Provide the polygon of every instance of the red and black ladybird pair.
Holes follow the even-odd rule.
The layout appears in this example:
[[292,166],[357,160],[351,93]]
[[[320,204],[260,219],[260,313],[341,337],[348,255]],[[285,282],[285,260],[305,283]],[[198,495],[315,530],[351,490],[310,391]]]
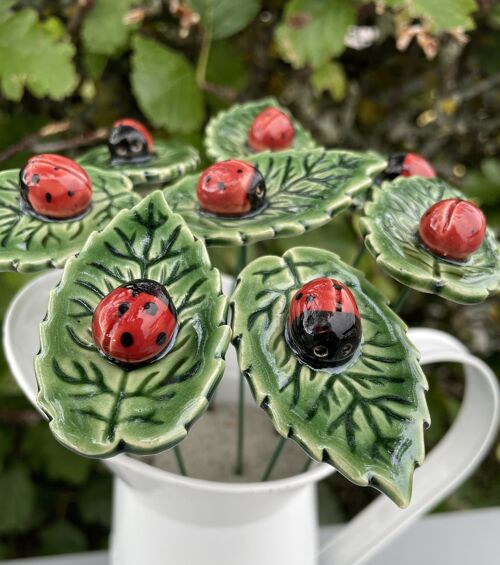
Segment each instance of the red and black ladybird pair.
[[362,331],[359,311],[354,296],[347,286],[336,279],[321,277],[309,282],[299,289],[293,297],[290,304],[285,337],[290,347],[301,361],[314,369],[334,369],[348,363],[358,351],[362,336]]
[[114,362],[127,366],[135,366],[149,363],[158,359],[167,353],[173,345],[178,330],[177,315],[174,305],[165,287],[158,282],[146,279],[138,279],[125,284],[115,289],[102,299],[94,311],[92,323],[92,332],[94,340],[102,354]]

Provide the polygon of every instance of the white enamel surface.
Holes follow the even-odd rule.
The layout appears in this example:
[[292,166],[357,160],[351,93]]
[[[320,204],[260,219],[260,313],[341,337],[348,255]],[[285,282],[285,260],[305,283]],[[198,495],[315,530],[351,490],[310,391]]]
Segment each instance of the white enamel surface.
[[[282,480],[248,484],[220,483],[187,478],[156,469],[123,454],[104,461],[116,476],[112,544],[112,563],[116,565],[134,565],[138,563],[180,565],[275,565],[280,562],[289,565],[313,565],[318,563],[316,503],[314,483],[335,471],[327,465],[314,465],[308,472]],[[465,480],[485,456],[494,440],[498,424],[499,405],[498,388],[494,375],[484,363],[469,354],[461,343],[445,333],[427,329],[409,330],[409,337],[421,351],[423,365],[435,362],[458,362],[465,366],[466,391],[461,410],[452,428],[415,474],[413,499],[408,509],[402,510],[382,496],[350,522],[333,541],[324,545],[319,554],[320,565],[352,565],[366,561]],[[43,275],[24,287],[12,302],[4,322],[4,349],[13,374],[27,397],[36,406],[37,385],[33,369],[33,356],[39,351],[38,324],[45,316],[49,291],[59,282],[61,271],[54,271]],[[227,356],[227,370],[217,393],[221,399],[237,399],[238,373],[235,353],[232,347]],[[228,293],[232,280],[224,277],[224,289]]]

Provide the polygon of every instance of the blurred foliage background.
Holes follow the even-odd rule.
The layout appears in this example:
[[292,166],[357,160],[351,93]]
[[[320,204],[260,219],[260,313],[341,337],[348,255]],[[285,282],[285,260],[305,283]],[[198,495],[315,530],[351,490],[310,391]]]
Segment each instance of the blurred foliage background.
[[[414,150],[431,160],[439,174],[481,204],[497,233],[500,227],[500,164],[497,157],[500,143],[500,4],[494,0],[378,0],[374,2],[342,0],[46,0],[24,1],[0,0],[0,168],[19,167],[31,153],[64,151],[71,157],[81,148],[103,140],[112,121],[125,115],[149,122],[156,136],[182,138],[202,149],[202,129],[211,115],[234,102],[275,95],[327,146],[377,150],[383,153]],[[14,383],[2,357],[0,367],[0,559],[105,548],[109,529],[111,479],[99,464],[73,455],[57,444]],[[500,303],[495,298],[479,306],[464,307],[413,292],[402,313],[408,324],[438,327],[456,335],[498,372],[500,365]],[[428,398],[434,422],[426,437],[430,448],[448,428],[458,410],[463,384],[460,373],[452,365],[429,370],[431,388]],[[356,217],[345,214],[326,227],[293,240],[279,240],[255,246],[251,253],[280,252],[297,243],[329,248],[351,262],[359,245]],[[499,447],[469,481],[443,503],[438,510],[454,510],[500,505]],[[335,502],[322,518],[332,522],[350,518],[376,495],[352,485],[338,476],[321,485]],[[0,312],[2,316],[13,295],[29,278],[21,274],[0,274]],[[364,256],[361,267],[390,300],[398,293],[397,284],[379,272],[370,257]],[[217,265],[229,271],[234,267],[233,253],[216,251],[211,253]]]

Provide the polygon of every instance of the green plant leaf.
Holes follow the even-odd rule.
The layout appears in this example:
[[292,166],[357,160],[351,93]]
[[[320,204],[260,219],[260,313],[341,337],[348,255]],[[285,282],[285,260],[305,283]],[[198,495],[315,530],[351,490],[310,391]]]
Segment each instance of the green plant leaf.
[[478,9],[477,4],[475,0],[443,0],[439,2],[432,0],[412,0],[409,5],[410,10],[410,14],[416,17],[423,16],[431,23],[434,29],[439,30],[450,30],[456,28],[470,29],[474,27],[474,23],[471,17],[472,13]]
[[437,294],[449,300],[466,304],[481,302],[500,289],[500,261],[497,244],[493,232],[487,228],[485,240],[479,249],[464,263],[451,262],[434,255],[421,246],[418,240],[419,222],[425,211],[438,201],[449,198],[466,198],[460,191],[450,188],[444,181],[414,178],[400,178],[391,183],[387,182],[373,192],[373,202],[366,203],[361,225],[365,238],[365,244],[383,270],[401,283],[422,292]]
[[47,96],[55,100],[60,100],[72,93],[77,85],[77,76],[72,59],[76,51],[72,44],[66,41],[55,41],[50,32],[38,21],[36,11],[29,9],[24,9],[1,17],[0,22],[0,90],[7,99],[18,101],[22,98],[24,88],[28,89],[34,96],[40,98]]
[[0,533],[5,534],[22,533],[30,530],[33,524],[33,516],[35,512],[35,488],[27,469],[24,465],[17,464],[5,470],[0,475],[0,508],[3,510],[0,513]]
[[45,269],[62,267],[68,258],[80,250],[90,234],[95,230],[101,229],[113,218],[119,210],[132,207],[140,198],[132,192],[132,183],[123,175],[94,168],[87,168],[93,187],[92,205],[89,212],[79,220],[65,221],[44,221],[26,213],[23,208],[19,188],[19,170],[0,171],[0,271],[12,271],[31,272]]
[[[279,104],[275,98],[270,97],[257,101],[235,105],[228,110],[219,112],[207,125],[204,141],[207,153],[212,159],[218,161],[238,157],[247,157],[255,154],[249,147],[247,143],[248,132],[252,122],[257,115],[267,107],[274,106],[287,113],[289,112]],[[299,150],[311,149],[316,145],[309,132],[304,129],[298,121],[292,118],[295,133],[291,149]]]
[[134,94],[141,109],[151,123],[159,127],[164,127],[173,132],[192,132],[200,127],[204,116],[203,99],[195,78],[195,72],[191,64],[179,53],[153,40],[137,36],[133,39],[133,47],[131,83]]
[[[351,481],[362,486],[371,485],[382,491],[400,506],[406,506],[410,500],[413,471],[416,463],[422,463],[424,456],[423,430],[429,419],[424,393],[427,387],[426,379],[418,363],[417,352],[406,336],[406,326],[387,305],[384,298],[364,277],[362,273],[345,264],[333,253],[315,248],[297,247],[286,252],[283,257],[267,256],[256,259],[241,272],[231,301],[233,309],[233,340],[238,352],[239,365],[247,379],[256,402],[268,412],[278,433],[295,440],[316,460],[330,463]],[[284,335],[290,300],[295,292],[307,282],[323,276],[334,278],[346,284],[355,296],[361,317],[363,335],[359,357],[339,374],[313,370],[299,362],[287,344]]]
[[196,169],[200,161],[199,153],[194,147],[177,141],[171,141],[155,140],[154,145],[155,156],[149,161],[145,163],[121,165],[115,166],[111,164],[109,151],[107,145],[100,145],[84,153],[77,161],[84,167],[93,166],[104,169],[111,169],[126,175],[132,182],[135,187],[152,186],[166,183],[176,179],[181,176]]
[[137,26],[127,24],[124,20],[125,16],[133,5],[139,3],[139,0],[94,0],[90,9],[86,14],[83,23],[81,33],[82,39],[86,50],[91,53],[107,55],[114,55],[118,53],[127,46],[131,31]]
[[[149,195],[132,210],[121,212],[102,232],[92,234],[79,256],[68,261],[61,283],[50,295],[47,319],[41,325],[41,351],[34,363],[40,390],[37,401],[49,417],[51,430],[60,442],[80,454],[96,457],[107,457],[119,451],[153,453],[175,445],[187,436],[187,429],[206,409],[224,369],[223,357],[230,338],[230,328],[225,325],[226,299],[221,292],[220,274],[211,265],[203,243],[194,239],[181,217],[172,213],[160,191]],[[166,356],[152,364],[127,370],[105,358],[94,345],[91,329],[93,311],[104,296],[120,285],[141,278],[156,280],[167,287],[178,313],[179,331],[173,348]]]
[[372,182],[372,177],[385,168],[385,161],[373,154],[344,151],[327,151],[323,149],[316,149],[306,152],[285,151],[276,153],[266,152],[247,158],[248,162],[256,166],[264,177],[267,189],[266,196],[268,205],[260,213],[244,218],[221,218],[204,214],[200,210],[196,193],[197,175],[187,176],[164,190],[166,198],[173,210],[182,215],[193,232],[210,246],[239,246],[277,237],[287,237],[301,234],[308,230],[314,229],[329,222],[332,217],[351,205],[355,194],[368,188]]
[[277,26],[275,32],[275,38],[278,50],[283,58],[297,68],[301,68],[307,65],[317,68],[326,63],[331,57],[341,54],[345,48],[344,38],[348,28],[356,23],[356,11],[354,3],[349,0],[330,0],[326,2],[322,0],[292,0],[286,4],[284,15],[284,21]]
[[311,77],[311,81],[314,91],[318,95],[326,91],[329,93],[332,99],[337,102],[342,100],[345,98],[347,87],[347,79],[342,65],[336,62],[330,62],[315,70]]
[[88,459],[80,457],[64,448],[55,440],[45,423],[41,423],[27,431],[24,437],[22,447],[22,451],[26,456],[32,469],[38,472],[42,472],[45,477],[52,481],[61,481],[73,485],[83,485],[89,478],[92,467],[92,461]]
[[71,522],[66,521],[64,522],[56,522],[49,525],[40,531],[40,537],[42,549],[42,553],[49,555],[77,553],[85,551],[88,546],[85,534]]
[[199,14],[201,23],[213,39],[222,39],[231,36],[245,28],[257,15],[262,5],[262,0],[245,0],[245,2],[236,2],[233,0],[188,0],[188,3],[192,10]]

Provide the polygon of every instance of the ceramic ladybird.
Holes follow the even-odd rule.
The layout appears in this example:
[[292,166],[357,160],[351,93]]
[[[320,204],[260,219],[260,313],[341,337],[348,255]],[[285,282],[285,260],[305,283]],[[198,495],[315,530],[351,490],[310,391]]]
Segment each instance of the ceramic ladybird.
[[441,201],[435,204],[426,211],[420,220],[419,231],[420,242],[434,254],[447,259],[461,261],[465,260],[480,247],[484,239],[486,230],[486,222],[483,212],[476,206],[470,202],[455,198]]
[[213,164],[204,171],[198,180],[197,189],[197,195],[202,211],[224,217],[242,217],[257,212],[265,206],[266,187],[264,179],[259,170],[248,162],[237,160],[228,160]]
[[392,180],[399,176],[409,177],[418,176],[428,178],[435,178],[436,174],[433,168],[428,161],[418,154],[409,152],[410,153],[398,153],[391,156],[389,160],[388,165],[384,173],[384,177],[387,179]]
[[28,211],[40,217],[56,220],[67,220],[81,216],[88,208],[91,202],[93,189],[89,176],[83,168],[71,159],[56,154],[41,154],[29,159],[24,167],[20,172],[20,183],[21,195]]
[[111,159],[111,163],[117,165],[129,163],[140,163],[149,160],[153,155],[153,138],[145,126],[136,120],[130,119],[123,119],[114,123],[108,139],[108,143]]
[[286,338],[288,343],[299,359],[314,369],[326,369],[339,367],[349,362],[355,354],[361,342],[362,332],[360,316],[354,296],[346,286],[337,280],[323,276],[308,283],[298,290],[291,300],[287,324]]
[[149,363],[166,354],[173,344],[178,328],[176,310],[165,287],[157,282],[145,279],[139,279],[125,284],[115,289],[103,298],[94,311],[92,323],[92,332],[95,343],[103,354],[111,360],[126,365],[137,365]]
[[294,128],[291,120],[289,116],[277,108],[270,106],[261,111],[254,119],[249,129],[248,136],[248,145],[254,151],[262,151],[269,150],[276,151],[285,149],[291,146],[294,136]]

